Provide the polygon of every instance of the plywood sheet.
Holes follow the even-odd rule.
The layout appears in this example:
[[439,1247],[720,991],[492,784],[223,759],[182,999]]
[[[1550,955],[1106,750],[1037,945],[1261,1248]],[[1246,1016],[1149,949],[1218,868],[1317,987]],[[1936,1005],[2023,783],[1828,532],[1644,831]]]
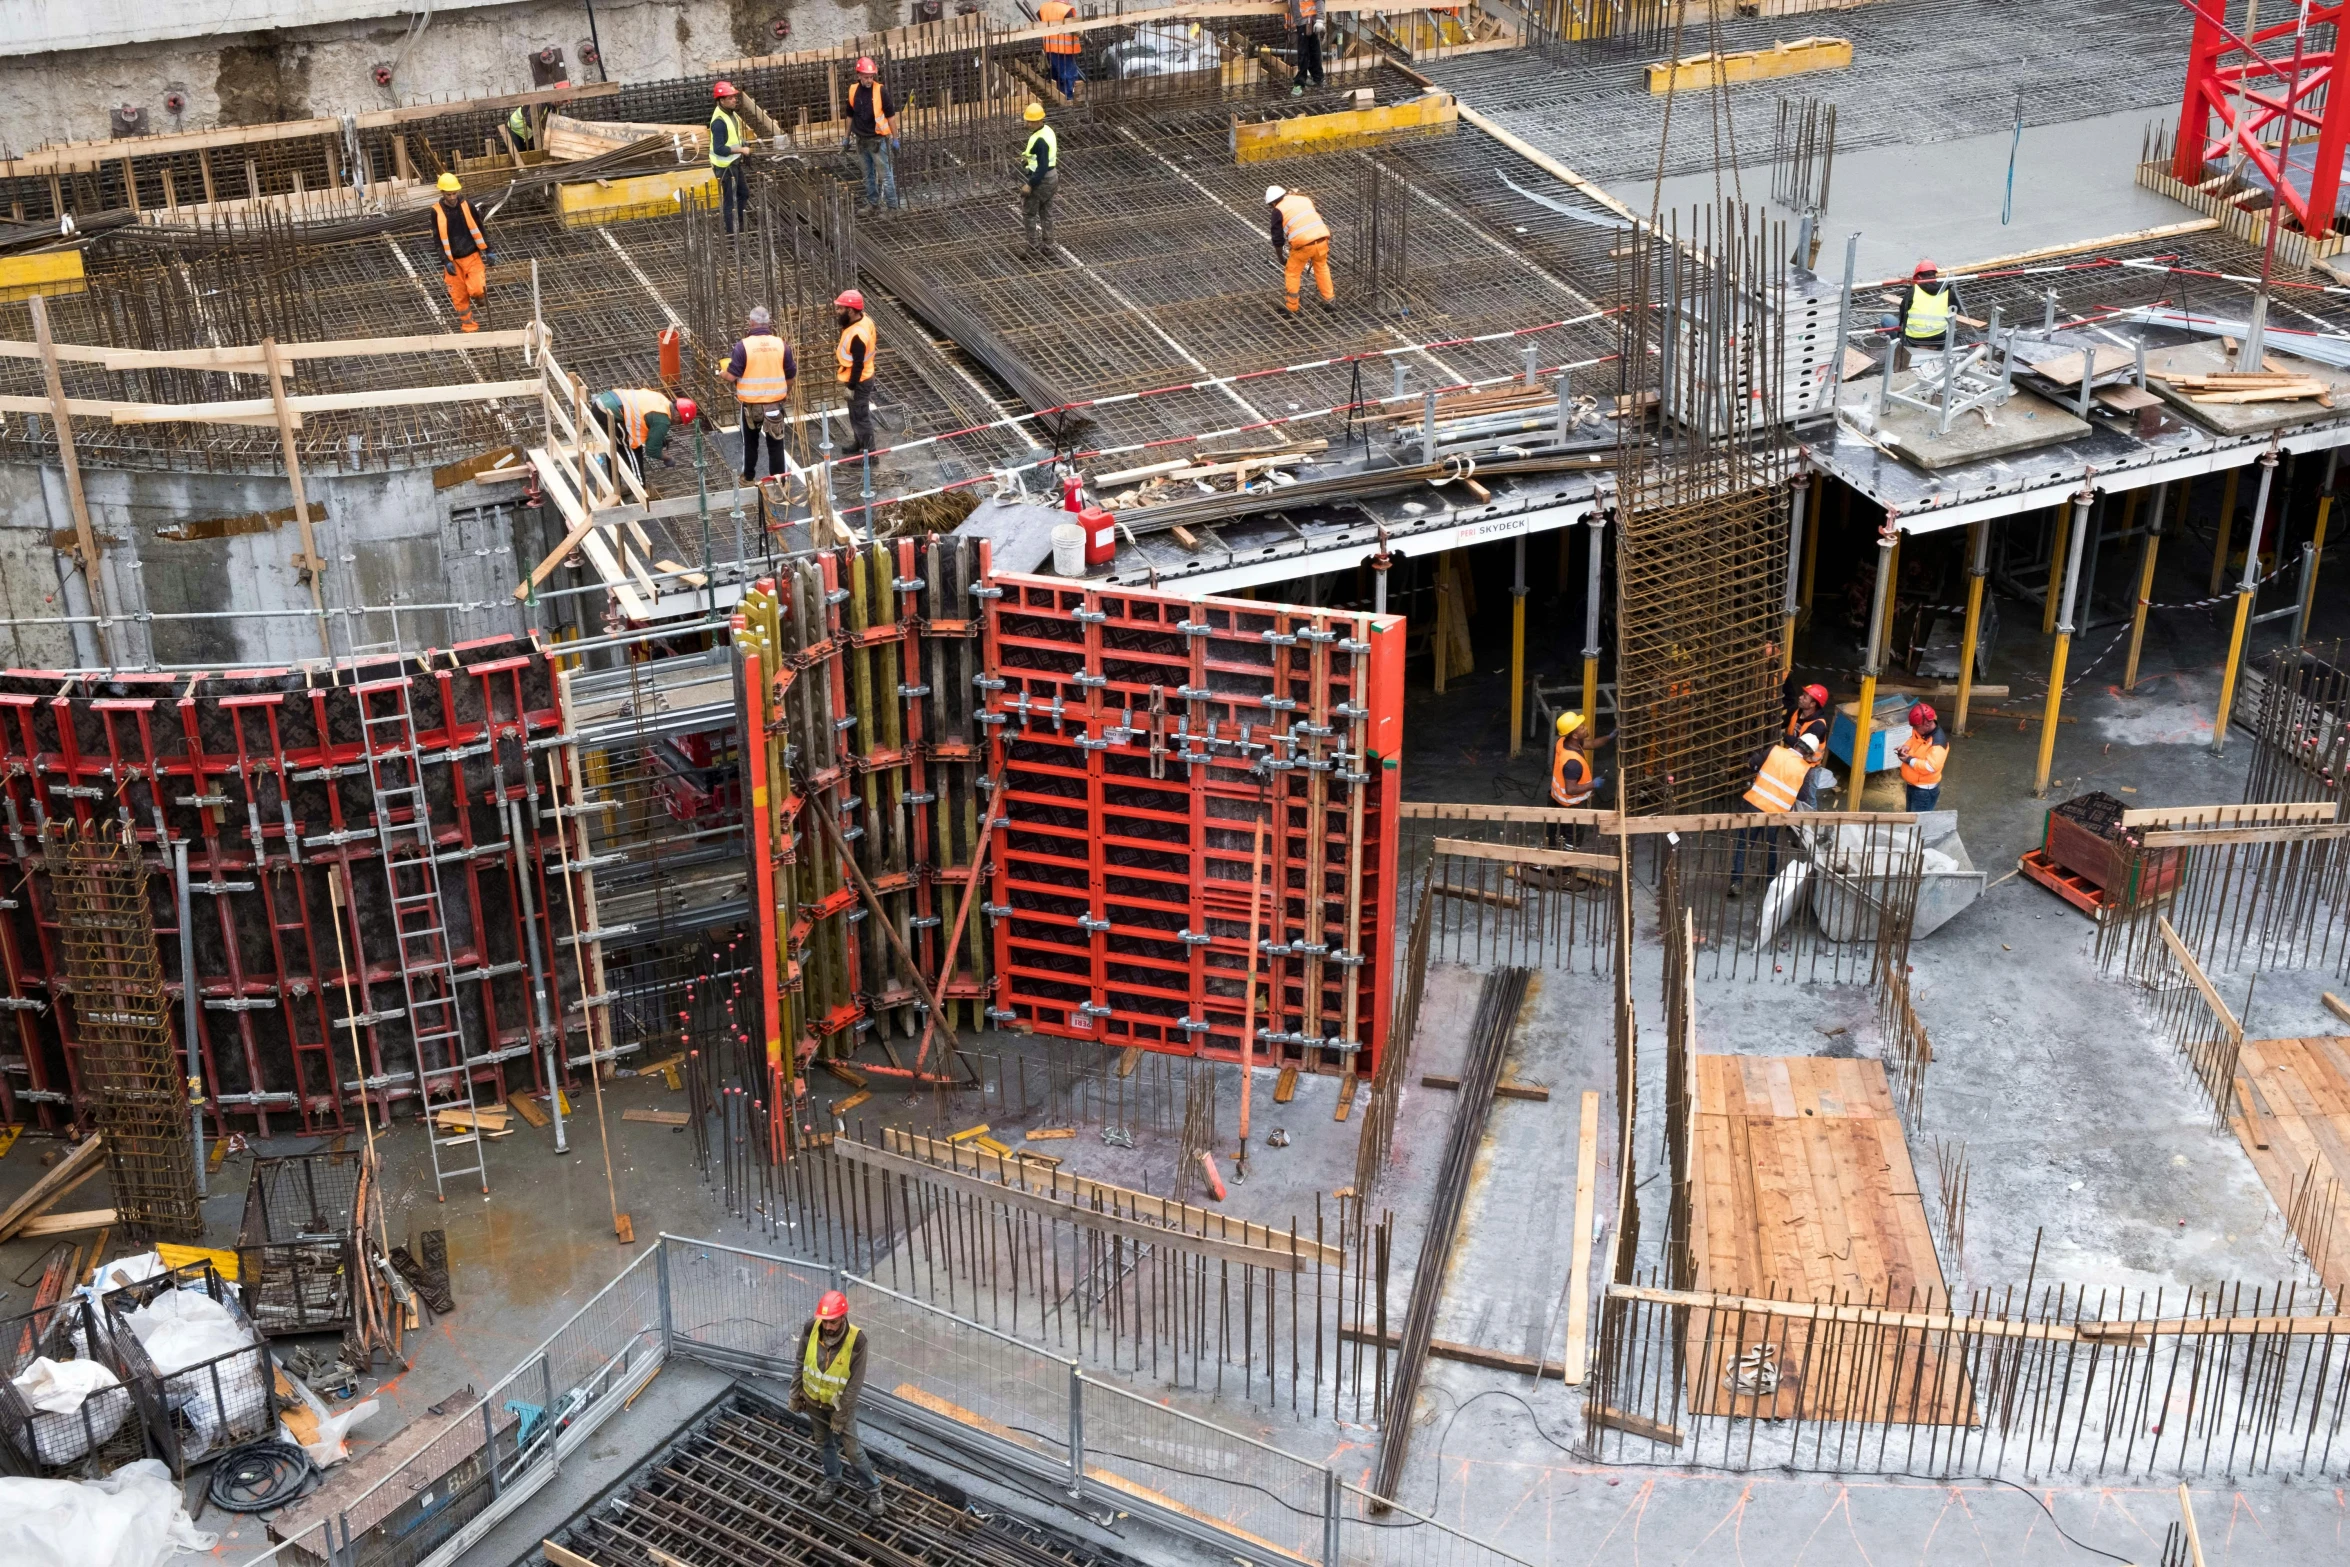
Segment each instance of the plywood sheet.
[[2269,1191],[2327,1288],[2338,1296],[2350,1288],[2350,1036],[2244,1040],[2239,1057],[2240,1085],[2232,1124]]

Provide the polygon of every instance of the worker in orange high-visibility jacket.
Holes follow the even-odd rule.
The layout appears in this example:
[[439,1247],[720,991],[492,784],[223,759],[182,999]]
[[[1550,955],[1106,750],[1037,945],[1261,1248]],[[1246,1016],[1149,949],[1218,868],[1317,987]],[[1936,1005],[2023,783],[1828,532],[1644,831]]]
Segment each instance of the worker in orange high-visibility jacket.
[[[1057,33],[1046,36],[1044,47],[1054,83],[1062,91],[1065,100],[1074,100],[1074,88],[1080,78],[1081,36],[1075,33]],[[1077,15],[1076,8],[1065,0],[1043,0],[1036,13],[1040,23],[1049,26],[1074,19]]]
[[614,389],[594,394],[589,403],[593,414],[641,480],[648,460],[669,464],[665,446],[674,427],[692,424],[699,410],[690,398],[673,399],[661,391],[646,389]]
[[1936,810],[1949,749],[1949,738],[1932,706],[1922,702],[1914,705],[1909,714],[1911,733],[1895,748],[1905,789],[1906,809],[1912,812]]
[[[1814,776],[1821,745],[1815,734],[1803,732],[1769,746],[1757,766],[1754,781],[1742,798],[1746,809],[1767,815],[1817,809]],[[1739,828],[1727,896],[1739,897],[1748,845],[1759,835],[1765,840],[1769,852],[1765,877],[1776,874],[1778,850],[1775,825]]]
[[856,77],[846,96],[851,138],[862,162],[866,208],[873,211],[901,206],[894,171],[894,153],[897,143],[896,118],[902,105],[880,80],[877,65],[871,58],[859,58],[855,65]]
[[486,294],[486,266],[494,261],[479,215],[464,193],[458,176],[444,172],[436,181],[440,195],[431,210],[435,231],[444,261],[444,276],[452,309],[463,332],[472,333],[482,329],[473,308]]
[[1286,0],[1285,10],[1295,52],[1295,77],[1291,91],[1291,96],[1301,96],[1308,87],[1321,87],[1325,79],[1321,56],[1322,0]]
[[734,386],[740,414],[743,443],[742,476],[746,483],[758,479],[758,454],[764,438],[770,477],[786,474],[786,411],[793,381],[798,373],[794,349],[773,331],[771,312],[761,305],[748,311],[746,336],[737,340],[720,375]]
[[1266,189],[1265,202],[1270,212],[1271,238],[1275,254],[1285,265],[1285,311],[1292,320],[1300,315],[1301,285],[1305,273],[1310,267],[1325,311],[1335,311],[1335,291],[1329,256],[1331,231],[1309,197],[1274,184]]
[[845,457],[871,452],[875,445],[871,408],[877,340],[874,324],[865,314],[861,290],[848,289],[835,298],[840,334],[836,347],[837,381],[845,391],[853,441],[840,452]]

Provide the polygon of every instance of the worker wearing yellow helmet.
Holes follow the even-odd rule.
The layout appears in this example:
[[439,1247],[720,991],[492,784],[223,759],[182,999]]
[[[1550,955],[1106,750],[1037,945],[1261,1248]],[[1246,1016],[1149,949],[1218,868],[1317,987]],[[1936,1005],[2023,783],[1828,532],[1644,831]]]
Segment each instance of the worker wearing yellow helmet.
[[1030,254],[1049,258],[1054,249],[1053,204],[1057,193],[1060,170],[1056,130],[1046,121],[1046,112],[1040,101],[1027,104],[1023,118],[1029,130],[1020,155],[1023,175],[1022,214]]
[[486,294],[486,266],[494,261],[480,218],[455,173],[441,173],[436,184],[440,195],[431,210],[436,233],[444,262],[444,278],[452,308],[462,331],[470,333],[481,329],[473,308]]
[[1575,711],[1561,712],[1556,721],[1550,790],[1552,803],[1561,807],[1580,808],[1588,805],[1598,783],[1588,753],[1590,734],[1584,715]]

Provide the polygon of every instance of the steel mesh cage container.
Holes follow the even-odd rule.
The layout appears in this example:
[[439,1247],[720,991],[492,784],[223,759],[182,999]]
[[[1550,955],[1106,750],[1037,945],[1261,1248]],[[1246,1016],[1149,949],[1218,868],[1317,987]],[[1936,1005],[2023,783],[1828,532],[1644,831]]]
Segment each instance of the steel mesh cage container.
[[[0,1321],[0,1351],[8,1375],[0,1379],[0,1453],[14,1472],[29,1478],[98,1478],[150,1453],[150,1444],[131,1376],[107,1330],[109,1325],[86,1298],[77,1298]],[[38,1391],[17,1385],[42,1359],[60,1363],[94,1362],[114,1377],[114,1384],[92,1391],[72,1410],[43,1410],[36,1402]]]
[[[106,1321],[156,1450],[183,1478],[188,1467],[234,1444],[272,1435],[276,1429],[275,1369],[266,1340],[239,1304],[236,1291],[222,1281],[208,1260],[200,1260],[111,1291],[102,1297]],[[180,1292],[199,1294],[221,1308],[244,1341],[239,1347],[165,1369],[141,1335],[137,1314]]]
[[255,1160],[236,1246],[243,1305],[260,1330],[269,1336],[341,1330],[353,1319],[354,1273],[359,1264],[355,1228],[362,1164],[358,1151],[334,1151]]

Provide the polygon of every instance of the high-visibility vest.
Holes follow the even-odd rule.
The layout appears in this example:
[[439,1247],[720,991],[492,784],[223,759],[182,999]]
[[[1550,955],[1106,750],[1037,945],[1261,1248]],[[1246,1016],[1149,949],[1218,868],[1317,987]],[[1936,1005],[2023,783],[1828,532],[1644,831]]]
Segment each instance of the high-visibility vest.
[[1773,745],[1751,787],[1744,795],[1745,800],[1761,812],[1778,813],[1793,810],[1813,764],[1798,751],[1788,746]]
[[859,92],[869,92],[872,96],[872,121],[875,135],[886,136],[894,134],[894,121],[885,111],[886,98],[879,84],[860,81],[851,86],[848,97],[849,104],[853,111]]
[[1330,237],[1330,230],[1309,198],[1300,193],[1290,191],[1275,205],[1282,218],[1286,243],[1293,247],[1326,240]]
[[1904,333],[1905,337],[1914,342],[1942,339],[1946,333],[1952,312],[1952,295],[1947,285],[1932,292],[1921,286],[1912,284]]
[[[439,241],[446,261],[453,265],[455,260],[451,247],[447,205],[436,200],[432,208]],[[487,250],[487,244],[469,200],[460,199],[458,208],[473,239],[477,254]]]
[[1290,6],[1293,13],[1293,25],[1298,26],[1310,25],[1318,18],[1320,7],[1319,0],[1290,0]]
[[[725,169],[739,160],[741,149],[748,144],[741,118],[721,106],[713,108],[710,123],[711,134],[709,160],[712,168]],[[722,154],[720,150],[722,142],[738,150]]]
[[809,1331],[801,1371],[801,1389],[807,1400],[828,1408],[835,1406],[850,1382],[854,1350],[861,1330],[852,1324],[846,1328],[837,1347],[828,1362],[822,1359],[823,1342],[821,1329]]
[[736,397],[741,404],[779,404],[787,398],[790,387],[785,367],[785,345],[780,337],[770,333],[747,336],[739,342],[745,353],[744,371],[735,383]]
[[1057,172],[1058,166],[1057,134],[1051,125],[1038,125],[1024,145],[1022,154],[1024,171],[1032,175],[1036,173],[1039,167],[1037,149],[1040,141],[1049,154],[1051,171]]
[[669,416],[673,408],[666,396],[656,391],[637,389],[616,389],[609,394],[622,416],[626,442],[630,447],[642,449],[648,439],[647,416],[654,414]]
[[1593,792],[1593,773],[1581,750],[1570,745],[1567,737],[1559,737],[1554,744],[1554,756],[1551,779],[1551,797],[1554,804],[1565,807],[1580,807],[1587,803]]
[[[1064,0],[1044,0],[1037,12],[1040,23],[1046,25],[1064,21],[1077,16],[1076,8]],[[1081,52],[1082,44],[1079,36],[1073,33],[1051,34],[1044,40],[1044,50],[1049,53],[1074,55]]]
[[530,120],[523,107],[517,106],[510,111],[507,122],[507,127],[519,145],[528,145],[532,135]]
[[[841,384],[870,384],[874,377],[877,346],[876,332],[870,317],[860,316],[858,320],[842,330],[836,347],[837,379]],[[860,341],[864,344],[864,371],[861,380],[851,383],[853,369],[852,344]]]
[[1934,788],[1941,784],[1949,746],[1937,742],[1933,735],[1919,736],[1914,732],[1897,747],[1901,776],[1906,784],[1920,788]]

